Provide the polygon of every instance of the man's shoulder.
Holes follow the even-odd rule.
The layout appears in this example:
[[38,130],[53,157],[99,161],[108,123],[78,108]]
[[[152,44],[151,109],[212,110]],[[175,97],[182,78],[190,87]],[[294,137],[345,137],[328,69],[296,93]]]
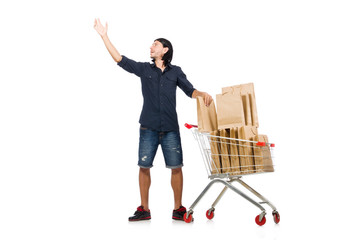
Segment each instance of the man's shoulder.
[[130,62],[134,62],[132,63],[147,65],[151,66],[152,64],[149,62],[145,62],[135,61],[134,59],[127,57],[123,55],[122,57],[122,61],[120,63],[123,61],[123,63]]
[[181,67],[176,65],[170,64],[169,63],[170,68],[174,71],[178,72],[182,72],[182,71]]

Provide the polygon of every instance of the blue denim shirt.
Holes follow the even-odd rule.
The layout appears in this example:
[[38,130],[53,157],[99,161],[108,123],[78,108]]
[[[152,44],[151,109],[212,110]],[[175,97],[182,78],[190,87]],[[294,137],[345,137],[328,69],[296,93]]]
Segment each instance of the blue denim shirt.
[[122,55],[122,60],[117,64],[125,70],[136,75],[141,78],[142,88],[142,92],[144,100],[143,106],[139,121],[140,124],[151,129],[159,131],[178,131],[179,129],[176,108],[176,88],[177,86],[181,88],[187,96],[192,97],[192,94],[195,89],[191,83],[187,79],[180,67],[169,64],[163,72],[154,64],[146,62],[137,62]]

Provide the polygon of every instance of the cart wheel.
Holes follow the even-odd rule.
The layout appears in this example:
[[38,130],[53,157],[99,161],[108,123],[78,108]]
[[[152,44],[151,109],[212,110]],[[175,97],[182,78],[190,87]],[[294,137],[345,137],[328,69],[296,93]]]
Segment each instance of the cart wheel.
[[278,212],[276,211],[275,211],[271,214],[273,214],[273,218],[275,223],[278,224],[280,221],[280,216]]
[[188,217],[187,219],[187,212],[186,212],[183,217],[183,220],[187,223],[191,223],[189,222],[193,221],[193,217],[191,212]]
[[213,219],[214,215],[214,210],[216,209],[210,209],[206,211],[206,216],[209,220]]
[[264,215],[261,221],[259,221],[259,215],[257,215],[255,219],[256,224],[260,226],[264,225],[266,223],[266,219]]

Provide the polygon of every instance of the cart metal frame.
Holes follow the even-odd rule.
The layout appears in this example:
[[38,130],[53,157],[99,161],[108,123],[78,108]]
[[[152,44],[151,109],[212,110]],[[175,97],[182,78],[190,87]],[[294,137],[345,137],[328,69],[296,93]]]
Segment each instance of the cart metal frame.
[[[255,221],[260,227],[266,223],[265,215],[267,214],[265,208],[260,204],[268,204],[273,211],[272,213],[275,224],[280,222],[280,216],[274,204],[247,184],[241,179],[244,175],[261,173],[264,171],[258,171],[254,170],[250,172],[224,173],[220,171],[215,172],[216,167],[212,158],[212,153],[210,145],[211,139],[225,139],[234,141],[238,141],[238,143],[246,144],[254,148],[261,148],[266,147],[271,150],[274,148],[275,144],[253,141],[243,140],[210,135],[209,133],[205,133],[199,132],[196,125],[185,124],[186,127],[191,130],[194,137],[197,141],[203,157],[204,162],[208,175],[211,180],[210,182],[198,196],[184,216],[184,221],[189,222],[193,221],[193,217],[194,209],[199,202],[213,185],[216,183],[220,183],[224,185],[224,187],[209,209],[207,210],[206,215],[208,219],[213,219],[215,208],[227,190],[230,189],[242,197],[261,210],[260,214],[256,216]],[[232,184],[233,182],[237,182],[246,189],[261,200],[261,202],[257,202]]]

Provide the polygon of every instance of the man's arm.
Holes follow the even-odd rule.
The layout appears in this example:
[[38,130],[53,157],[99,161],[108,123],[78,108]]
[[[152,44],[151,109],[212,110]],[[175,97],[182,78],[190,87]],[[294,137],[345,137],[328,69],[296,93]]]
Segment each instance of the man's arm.
[[180,67],[179,70],[180,71],[177,78],[177,85],[184,91],[186,95],[192,98],[197,98],[198,96],[202,97],[206,106],[209,106],[210,104],[213,100],[211,96],[207,93],[205,92],[201,92],[195,89],[192,84],[188,81],[186,76],[181,69]]
[[102,25],[99,19],[95,19],[94,26],[95,29],[99,34],[101,36],[108,51],[114,60],[114,61],[119,62],[122,60],[122,57],[117,50],[113,45],[109,39],[107,33],[108,28],[108,24],[106,23],[105,27]]
[[213,101],[212,96],[205,92],[201,92],[195,89],[192,94],[192,98],[194,98],[199,97],[199,96],[203,98],[204,101],[206,106],[209,106],[212,101]]

